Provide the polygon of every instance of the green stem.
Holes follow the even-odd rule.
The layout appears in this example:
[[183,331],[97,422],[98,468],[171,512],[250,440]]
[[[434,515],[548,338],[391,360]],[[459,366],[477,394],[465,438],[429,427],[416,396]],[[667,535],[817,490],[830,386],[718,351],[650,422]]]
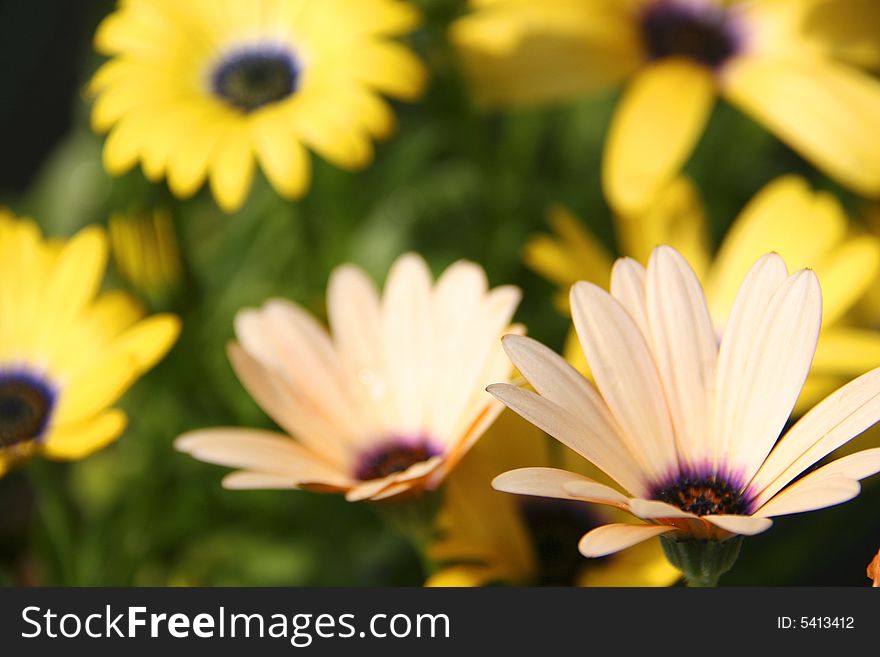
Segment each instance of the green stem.
[[682,540],[662,535],[661,542],[665,555],[672,565],[683,572],[688,587],[716,587],[721,576],[732,568],[739,556],[743,540],[743,536],[735,536],[723,541],[686,539]]
[[53,561],[57,568],[58,583],[62,585],[76,585],[76,562],[74,533],[71,520],[71,512],[58,477],[58,470],[53,471],[52,464],[36,459],[28,463],[27,474],[36,492],[37,502],[42,528],[48,543]]
[[430,547],[436,535],[436,517],[442,505],[442,493],[438,491],[430,491],[418,496],[401,500],[390,500],[376,503],[374,507],[386,523],[397,533],[405,538],[412,546],[418,555],[426,578],[436,570],[436,565],[430,556]]

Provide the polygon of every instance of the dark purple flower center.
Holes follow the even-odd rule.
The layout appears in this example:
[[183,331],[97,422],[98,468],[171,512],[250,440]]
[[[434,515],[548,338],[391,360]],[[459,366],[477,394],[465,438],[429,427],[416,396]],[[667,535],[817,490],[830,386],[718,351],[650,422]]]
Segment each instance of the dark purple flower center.
[[742,487],[714,475],[700,476],[682,475],[676,479],[655,489],[653,498],[699,516],[724,514],[743,515],[749,514],[748,501],[742,494]]
[[656,0],[642,12],[642,35],[651,59],[658,59],[677,56],[685,57],[712,68],[717,68],[740,50],[740,40],[729,12],[717,6],[688,3],[678,0]]
[[378,479],[406,470],[413,465],[427,460],[442,453],[427,440],[422,438],[395,438],[372,449],[361,456],[355,470],[355,478],[362,481]]
[[283,100],[294,93],[298,87],[301,70],[297,61],[291,53],[279,48],[256,48],[237,51],[224,59],[214,71],[211,82],[214,93],[220,98],[241,111],[248,113],[267,105]]
[[39,438],[47,426],[55,400],[55,395],[50,386],[40,379],[21,372],[0,372],[0,449],[16,446]]
[[546,586],[571,586],[576,584],[579,572],[588,564],[578,551],[578,543],[583,534],[600,525],[600,521],[593,513],[588,505],[579,502],[538,498],[524,498],[521,504],[523,516],[530,533],[538,562],[538,576],[537,585]]

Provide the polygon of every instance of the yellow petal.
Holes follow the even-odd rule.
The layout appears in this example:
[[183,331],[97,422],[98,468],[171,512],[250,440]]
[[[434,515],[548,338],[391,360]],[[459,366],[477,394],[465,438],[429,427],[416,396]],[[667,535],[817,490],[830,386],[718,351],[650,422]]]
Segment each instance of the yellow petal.
[[252,126],[255,150],[261,166],[267,178],[279,194],[289,199],[297,199],[302,197],[309,187],[311,176],[311,163],[307,150],[286,124],[284,113],[266,112],[264,116],[253,122]]
[[548,213],[548,221],[558,237],[547,235],[538,235],[531,238],[524,248],[523,259],[526,265],[538,273],[561,287],[559,304],[562,309],[568,309],[568,288],[577,280],[586,280],[607,288],[609,281],[612,259],[608,251],[573,214],[563,207],[555,206]]
[[78,233],[63,247],[48,278],[41,300],[42,306],[41,315],[36,322],[36,334],[34,338],[38,347],[51,355],[53,344],[63,340],[68,325],[74,318],[97,293],[106,268],[108,253],[107,239],[104,230],[97,226],[89,226]]
[[[723,326],[741,284],[747,272],[758,259],[769,252],[778,252],[791,270],[817,267],[825,253],[835,248],[846,234],[847,220],[839,203],[828,194],[813,192],[804,180],[796,176],[784,176],[770,183],[755,196],[732,225],[717,254],[714,265],[706,283],[706,291],[716,324]],[[830,298],[825,294],[825,304]]]
[[880,149],[872,137],[880,133],[880,82],[846,66],[807,57],[801,59],[789,58],[776,60],[754,57],[735,60],[726,73],[723,91],[726,98],[762,123],[782,140],[840,183],[860,193],[871,196],[880,195]]
[[642,54],[634,22],[625,4],[617,1],[583,2],[545,0],[541,2],[515,2],[481,3],[485,7],[454,22],[449,34],[477,101],[488,106],[521,105],[568,99],[616,84],[634,71],[641,61]]
[[128,352],[114,350],[98,360],[85,369],[77,373],[68,381],[64,382],[57,409],[53,417],[53,426],[66,427],[84,421],[115,402],[127,390],[137,377],[139,370],[137,359]]
[[880,239],[866,235],[851,239],[821,259],[815,267],[823,290],[823,324],[829,325],[841,318],[864,295],[868,288],[876,284],[880,267]]
[[581,572],[578,578],[578,585],[598,587],[671,586],[683,576],[666,559],[659,541],[648,541],[616,554],[611,558],[601,562],[588,564]]
[[231,121],[213,156],[210,183],[214,197],[221,209],[227,212],[234,212],[242,206],[252,183],[255,162],[247,123],[243,121]]
[[216,149],[234,118],[230,113],[215,110],[209,112],[198,121],[191,125],[190,129],[170,155],[167,164],[167,178],[169,187],[175,196],[185,198],[194,194],[203,184]]
[[643,212],[627,217],[617,216],[616,223],[622,254],[633,258],[646,265],[653,249],[657,246],[665,244],[673,247],[683,255],[702,280],[706,272],[710,259],[708,227],[704,211],[697,189],[688,178],[681,176],[661,191],[655,200],[647,206]]
[[140,372],[144,372],[154,366],[171,348],[179,335],[181,326],[180,321],[176,316],[165,314],[159,314],[148,317],[123,333],[112,343],[112,348],[123,351],[134,357]]
[[802,28],[806,38],[819,42],[830,55],[862,67],[876,70],[880,69],[880,4],[874,0],[813,0],[814,7],[804,17]]
[[51,433],[43,446],[43,453],[49,458],[61,460],[73,460],[82,458],[105,447],[117,439],[124,430],[127,423],[126,415],[122,411],[116,410],[111,410],[77,426],[58,430]]
[[831,327],[822,332],[813,364],[813,372],[820,376],[830,374],[849,379],[880,366],[880,333],[863,329],[840,327]]
[[620,214],[631,214],[643,210],[658,193],[677,176],[699,140],[714,104],[715,83],[712,71],[684,60],[668,59],[650,65],[637,75],[625,92],[612,120],[606,145],[602,171],[605,193],[612,207]]
[[479,587],[500,579],[500,574],[488,566],[463,564],[443,568],[429,577],[425,583],[425,587]]

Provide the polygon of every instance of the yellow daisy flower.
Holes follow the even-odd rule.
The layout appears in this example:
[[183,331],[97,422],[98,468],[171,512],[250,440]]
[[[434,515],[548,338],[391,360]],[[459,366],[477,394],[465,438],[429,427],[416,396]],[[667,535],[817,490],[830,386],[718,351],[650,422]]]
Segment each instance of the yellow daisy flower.
[[170,213],[167,209],[157,209],[149,213],[115,213],[110,217],[109,230],[111,249],[115,266],[120,275],[135,289],[151,299],[163,298],[180,280],[182,275],[182,264],[176,236]]
[[464,260],[453,265],[434,284],[424,259],[409,253],[399,258],[391,268],[382,297],[369,277],[356,266],[344,265],[333,271],[326,296],[331,334],[301,307],[285,300],[268,301],[261,310],[245,309],[235,318],[237,341],[229,345],[229,357],[240,380],[263,409],[292,437],[254,429],[220,428],[195,431],[178,438],[176,448],[204,461],[242,469],[222,480],[227,488],[304,488],[345,493],[347,500],[382,499],[436,488],[494,420],[502,407],[484,392],[495,377],[507,378],[511,368],[501,349],[500,338],[507,330],[520,298],[520,289],[509,285],[489,290],[484,270]]
[[[860,493],[859,481],[880,471],[880,449],[868,449],[833,461],[798,479],[806,470],[880,420],[880,367],[866,374],[827,397],[780,437],[809,371],[821,327],[822,295],[816,275],[807,269],[790,275],[780,255],[766,254],[746,274],[721,337],[713,326],[699,280],[682,256],[668,245],[655,248],[646,269],[631,259],[619,259],[612,270],[610,293],[589,282],[579,282],[572,287],[571,302],[575,328],[596,380],[595,386],[550,349],[524,336],[505,336],[505,352],[538,393],[505,383],[489,386],[489,391],[509,407],[600,468],[617,483],[612,487],[572,472],[549,468],[524,468],[496,477],[494,487],[504,491],[599,503],[625,511],[649,524],[614,523],[585,533],[578,546],[586,557],[606,556],[662,534],[667,555],[695,583],[711,584],[735,562],[741,540],[732,538],[767,531],[773,517],[815,510],[848,501]],[[712,573],[700,572],[714,562]]]
[[606,195],[615,210],[626,214],[643,210],[659,190],[675,178],[697,144],[718,95],[741,109],[842,185],[869,196],[880,196],[880,150],[870,136],[880,134],[880,82],[859,68],[880,63],[880,12],[874,3],[861,0],[472,0],[473,12],[454,23],[451,34],[478,97],[487,104],[503,105],[551,101],[626,83],[626,88],[613,118],[605,148],[602,176]]
[[[880,271],[880,238],[866,234],[855,234],[839,202],[829,193],[813,191],[800,177],[786,176],[769,183],[741,212],[714,255],[708,245],[708,227],[697,192],[687,179],[681,178],[662,192],[648,211],[616,221],[621,253],[645,264],[654,246],[668,243],[686,256],[704,286],[715,329],[721,333],[726,325],[739,284],[751,264],[763,254],[774,250],[795,267],[814,269],[822,282],[824,300],[823,329],[810,378],[804,389],[798,410],[807,408],[846,381],[880,364],[880,333],[860,328],[847,317],[855,304],[875,287]],[[549,218],[559,236],[540,235],[529,242],[524,255],[528,265],[560,286],[561,294],[567,295],[571,285],[580,279],[607,286],[613,258],[579,222],[565,210],[555,209]],[[582,371],[586,365],[575,341],[569,340],[571,358]]]
[[120,292],[98,292],[107,262],[107,239],[101,227],[85,228],[67,242],[43,239],[36,223],[0,211],[0,405],[0,475],[18,461],[36,455],[65,460],[82,458],[114,441],[126,427],[126,416],[121,410],[110,408],[122,394],[169,350],[179,333],[179,320],[171,315],[157,315],[144,319],[140,308],[131,296]]
[[450,476],[445,489],[444,506],[438,520],[440,536],[431,547],[429,554],[433,560],[444,565],[427,582],[427,586],[479,586],[500,582],[511,585],[668,586],[681,577],[681,573],[668,564],[657,542],[648,542],[602,561],[588,562],[579,557],[576,547],[577,539],[590,528],[624,519],[621,511],[602,507],[589,508],[571,501],[513,497],[494,491],[488,483],[504,471],[529,465],[551,465],[556,455],[570,469],[582,469],[584,461],[568,450],[552,455],[545,434],[512,413],[505,411]]
[[216,202],[227,212],[241,207],[250,188],[256,162],[280,195],[293,200],[304,195],[310,185],[309,149],[344,169],[360,169],[372,160],[372,140],[386,137],[395,127],[392,110],[379,94],[410,100],[421,94],[426,73],[413,53],[391,39],[412,29],[419,21],[418,12],[401,0],[235,0],[221,4],[210,0],[126,0],[100,25],[95,38],[96,49],[112,58],[98,70],[89,87],[96,97],[91,119],[97,132],[110,131],[104,150],[104,165],[111,174],[120,175],[140,161],[146,176],[155,182],[165,176],[172,192],[181,198],[194,194],[208,177]]

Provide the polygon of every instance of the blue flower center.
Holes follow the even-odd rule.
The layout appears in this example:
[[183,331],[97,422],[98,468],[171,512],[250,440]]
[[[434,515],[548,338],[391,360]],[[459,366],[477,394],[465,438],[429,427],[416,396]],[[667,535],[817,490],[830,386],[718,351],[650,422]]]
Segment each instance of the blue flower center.
[[651,59],[659,59],[678,56],[687,58],[714,69],[719,67],[740,50],[740,40],[729,13],[718,6],[686,4],[678,0],[656,0],[642,12],[642,35]]
[[677,479],[656,488],[653,495],[654,499],[670,504],[682,510],[699,516],[724,514],[741,515],[748,514],[748,500],[743,496],[741,487],[715,475],[703,476],[694,476],[682,475]]
[[378,446],[362,455],[357,464],[355,471],[355,478],[362,481],[366,481],[383,478],[389,475],[404,471],[416,464],[427,460],[440,454],[440,450],[436,449],[430,442],[423,438],[410,439],[406,438],[396,438]]
[[47,384],[39,379],[23,373],[8,373],[0,372],[0,449],[11,447],[38,439],[46,428],[53,408],[55,395]]
[[224,59],[214,71],[211,82],[215,95],[229,104],[245,113],[249,113],[267,105],[281,101],[289,97],[297,90],[300,78],[301,69],[295,57],[290,53],[280,49],[264,49],[257,48],[237,51]]

